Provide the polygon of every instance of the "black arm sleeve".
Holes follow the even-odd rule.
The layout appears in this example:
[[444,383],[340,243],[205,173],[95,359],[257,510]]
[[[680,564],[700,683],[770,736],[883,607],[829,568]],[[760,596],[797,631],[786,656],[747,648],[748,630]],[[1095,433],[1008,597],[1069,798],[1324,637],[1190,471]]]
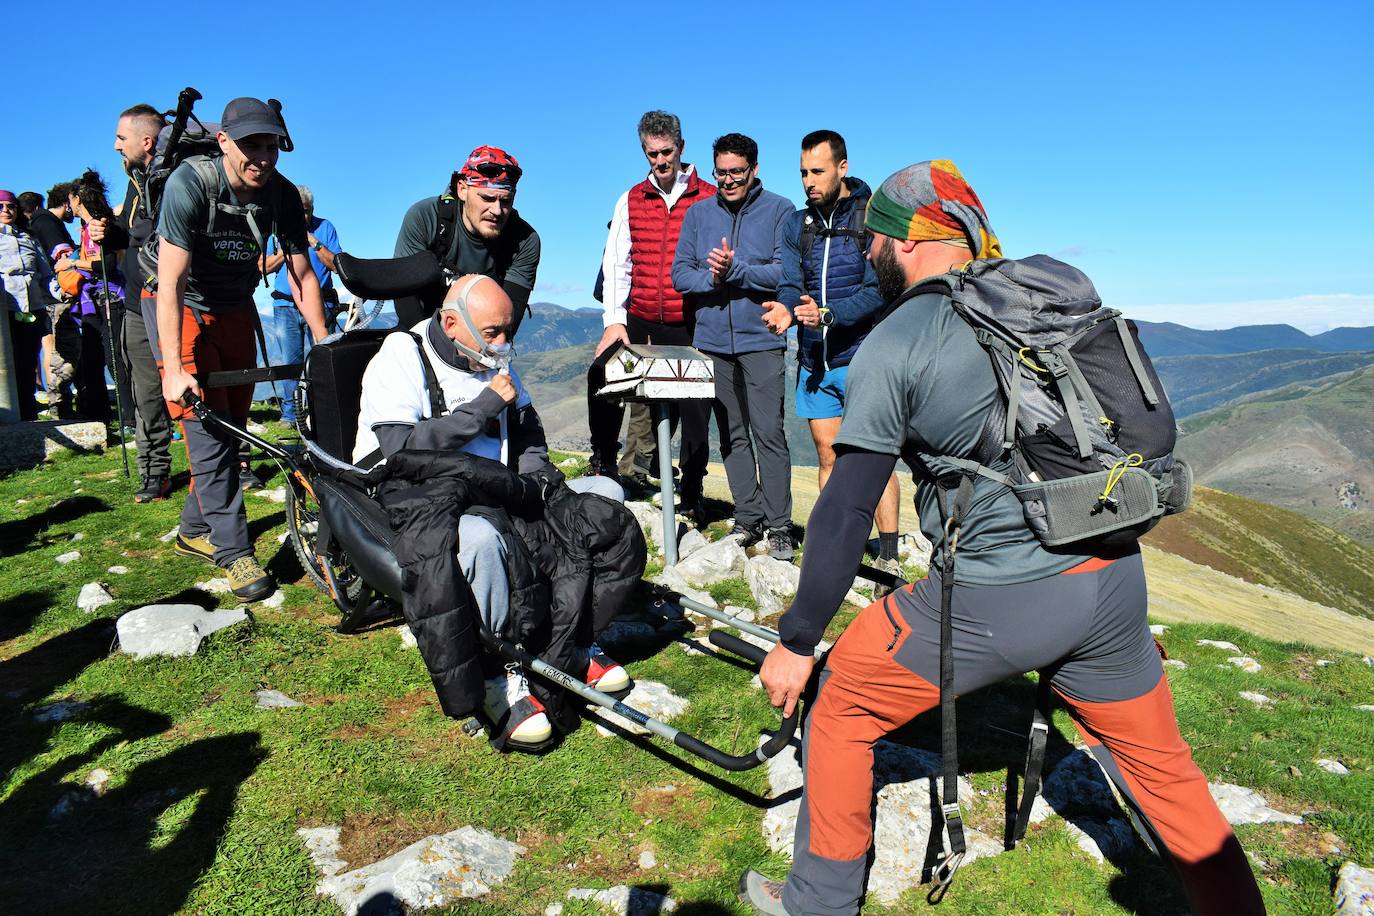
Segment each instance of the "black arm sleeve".
[[779,627],[782,645],[799,655],[811,655],[851,585],[873,522],[874,510],[895,467],[896,456],[838,445],[837,459],[823,491],[812,512],[807,548],[804,553],[797,595],[792,605],[781,617]]
[[533,473],[549,463],[548,448],[545,434],[538,413],[531,404],[515,412],[515,418],[509,433],[511,454],[518,456],[517,473],[522,474]]
[[487,421],[497,416],[505,406],[504,400],[488,388],[471,401],[461,405],[446,416],[422,420],[415,424],[382,424],[374,427],[382,454],[387,457],[405,448],[433,450],[458,448],[482,432]]
[[530,288],[523,286],[510,280],[502,281],[501,287],[511,299],[513,307],[512,311],[513,319],[512,339],[527,314],[528,304],[532,292]]

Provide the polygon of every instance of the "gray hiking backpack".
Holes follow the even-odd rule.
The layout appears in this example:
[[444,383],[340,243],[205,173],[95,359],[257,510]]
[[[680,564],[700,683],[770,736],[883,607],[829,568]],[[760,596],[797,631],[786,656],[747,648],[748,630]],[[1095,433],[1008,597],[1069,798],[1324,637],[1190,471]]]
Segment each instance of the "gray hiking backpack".
[[[911,294],[938,292],[950,297],[953,309],[970,325],[991,359],[1003,397],[1002,409],[993,412],[985,427],[977,461],[943,456],[921,456],[936,478],[974,474],[1006,484],[1020,500],[1028,527],[1046,547],[1079,544],[1110,546],[1123,544],[1147,532],[1165,515],[1183,511],[1190,503],[1192,476],[1187,464],[1173,456],[1177,425],[1167,397],[1132,323],[1102,304],[1090,280],[1077,269],[1047,256],[1037,255],[1021,260],[975,260],[962,272],[945,274],[921,283]],[[1011,458],[1011,470],[1004,474],[988,466],[1004,455]]]

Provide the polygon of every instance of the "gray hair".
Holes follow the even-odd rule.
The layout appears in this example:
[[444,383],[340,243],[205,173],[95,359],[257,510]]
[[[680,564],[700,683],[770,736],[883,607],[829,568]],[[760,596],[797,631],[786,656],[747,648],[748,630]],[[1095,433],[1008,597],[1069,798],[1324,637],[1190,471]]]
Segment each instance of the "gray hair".
[[297,185],[296,187],[302,202],[304,210],[308,213],[313,213],[314,209],[314,196],[312,191],[308,186],[302,185]]
[[654,110],[645,113],[638,122],[638,134],[642,145],[645,138],[653,136],[663,136],[671,138],[676,146],[681,147],[682,139],[680,120],[676,115],[660,110]]

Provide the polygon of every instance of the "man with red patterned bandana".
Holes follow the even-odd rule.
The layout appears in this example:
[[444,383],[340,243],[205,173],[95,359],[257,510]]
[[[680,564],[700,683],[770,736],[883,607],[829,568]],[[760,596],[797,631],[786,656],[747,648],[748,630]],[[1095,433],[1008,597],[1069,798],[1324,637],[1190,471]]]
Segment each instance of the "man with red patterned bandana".
[[461,169],[453,173],[443,194],[416,202],[405,214],[394,250],[396,258],[432,250],[449,274],[446,280],[414,296],[398,298],[395,308],[401,327],[410,327],[433,314],[442,302],[451,278],[476,273],[496,280],[515,304],[514,334],[527,311],[540,257],[540,236],[514,209],[516,187],[523,172],[514,156],[493,146],[479,146],[469,155]]

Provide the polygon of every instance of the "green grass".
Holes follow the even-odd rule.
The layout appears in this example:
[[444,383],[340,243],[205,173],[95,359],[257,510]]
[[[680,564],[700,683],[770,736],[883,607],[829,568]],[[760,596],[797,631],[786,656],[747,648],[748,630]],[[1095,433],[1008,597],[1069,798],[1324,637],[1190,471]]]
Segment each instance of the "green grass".
[[[573,887],[652,886],[678,899],[681,913],[740,913],[733,882],[744,867],[782,875],[787,859],[767,851],[759,827],[767,785],[763,771],[723,775],[651,740],[603,738],[587,724],[546,757],[499,756],[440,714],[418,653],[402,647],[394,627],[340,637],[332,605],[304,581],[288,546],[275,542],[284,525],[282,506],[253,495],[247,501],[260,556],[286,585],[282,608],[254,607],[252,624],[214,634],[193,659],[136,661],[110,651],[116,617],[158,600],[208,600],[185,592],[216,573],[207,565],[174,556],[157,538],[175,526],[180,499],[136,508],[114,454],[65,457],[43,468],[0,476],[0,843],[0,899],[23,902],[24,912],[333,913],[336,907],[312,893],[317,876],[295,831],[299,826],[343,825],[345,857],[354,867],[382,857],[425,835],[473,824],[528,847],[512,878],[482,901],[450,906],[452,913],[538,913]],[[1259,876],[1272,912],[1313,913],[1329,910],[1331,878],[1343,857],[1370,864],[1374,848],[1374,716],[1351,708],[1374,700],[1374,672],[1354,656],[1325,653],[1276,644],[1221,626],[1175,626],[1162,641],[1191,667],[1171,674],[1181,725],[1208,777],[1254,786],[1285,811],[1310,812],[1305,826],[1242,828],[1241,838],[1270,868]],[[966,867],[941,909],[950,913],[1176,912],[1181,898],[1168,870],[1144,855],[1101,867],[1079,854],[1057,819],[1035,829],[1024,849]],[[743,751],[778,720],[743,668],[689,655],[664,639],[629,646],[622,658],[636,677],[663,681],[693,704],[675,725],[730,750]],[[973,801],[970,819],[993,830],[1001,819],[996,789],[1024,751],[1019,735],[1028,715],[1032,686],[1016,680],[961,703],[962,762],[989,796]],[[98,767],[111,775],[105,796],[78,801],[66,818],[50,819],[55,804]],[[1198,638],[1231,639],[1265,666],[1257,676],[1223,666],[1226,653],[1194,645]],[[60,724],[34,721],[35,708],[63,698],[90,704],[82,714]],[[103,581],[117,601],[88,616],[74,606],[82,583]],[[278,689],[308,705],[290,710],[258,710],[253,693],[263,687]],[[717,600],[754,607],[741,580],[712,588]],[[922,892],[911,892],[890,910],[871,905],[869,913],[906,913],[926,908]],[[933,748],[934,723],[923,717],[903,738]],[[1235,695],[1244,688],[1271,695],[1278,707],[1261,711]],[[1341,779],[1314,766],[1316,757],[1338,757],[1353,771]],[[1052,753],[1066,753],[1073,727],[1060,711]],[[658,865],[642,872],[636,862],[644,849],[653,849]],[[59,567],[53,558],[75,548],[82,559]],[[1336,835],[1344,856],[1327,854],[1326,833]],[[565,914],[596,912],[590,904],[567,902]],[[854,615],[847,607],[832,626],[832,638]],[[105,572],[114,563],[130,567],[123,577]]]

